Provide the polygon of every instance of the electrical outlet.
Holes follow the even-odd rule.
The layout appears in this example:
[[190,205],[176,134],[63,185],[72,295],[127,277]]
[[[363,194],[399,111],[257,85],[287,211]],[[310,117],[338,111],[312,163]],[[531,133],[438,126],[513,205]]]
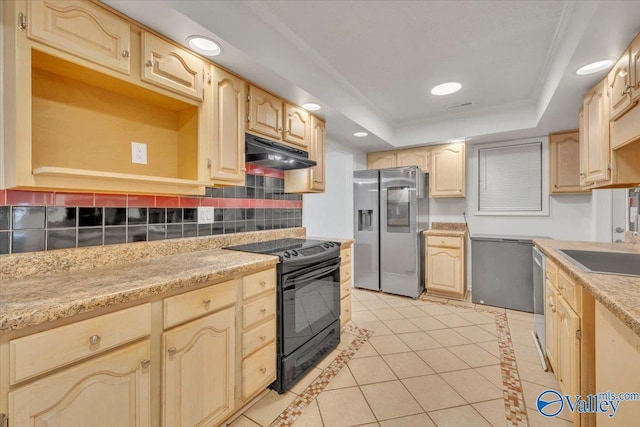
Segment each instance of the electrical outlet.
[[214,223],[214,207],[198,207],[198,224],[210,224]]
[[147,164],[147,144],[136,142],[131,142],[132,156],[132,163],[139,164]]

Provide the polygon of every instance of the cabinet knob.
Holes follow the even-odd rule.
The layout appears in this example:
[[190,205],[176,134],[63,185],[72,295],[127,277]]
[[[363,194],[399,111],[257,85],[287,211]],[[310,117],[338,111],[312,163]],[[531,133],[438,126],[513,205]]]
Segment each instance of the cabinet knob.
[[153,62],[151,60],[147,60],[145,64],[147,68],[148,67],[152,67],[153,66]]
[[554,188],[556,188],[557,190],[558,186],[557,184],[556,184],[554,184]]
[[123,58],[129,58],[130,56],[130,54],[129,50],[125,50],[127,49],[123,50],[121,54]]
[[262,308],[261,310],[260,308],[260,312],[263,314],[266,313],[266,308]]
[[263,368],[260,368],[260,372],[263,374],[267,373],[266,372],[266,368],[265,367],[261,367]]
[[262,336],[260,336],[260,340],[264,342],[265,340],[266,342],[266,336],[264,335]]
[[578,174],[583,177],[586,176],[586,175],[587,174],[583,173]]
[[564,287],[559,285],[558,288],[558,290],[562,290],[566,288]]
[[89,339],[90,345],[96,345],[100,343],[101,339],[102,338],[98,335],[92,335]]
[[259,285],[262,287],[266,286],[266,282],[264,280],[260,282]]
[[169,356],[174,356],[177,352],[177,351],[175,347],[171,347],[167,349]]
[[149,367],[151,363],[151,361],[147,359],[144,360],[140,362],[142,363],[140,364],[143,369]]
[[550,303],[549,302],[549,307],[550,307],[552,312],[556,312],[556,309],[554,305]]
[[206,299],[203,301],[203,305],[205,306],[209,306],[211,303],[211,299]]

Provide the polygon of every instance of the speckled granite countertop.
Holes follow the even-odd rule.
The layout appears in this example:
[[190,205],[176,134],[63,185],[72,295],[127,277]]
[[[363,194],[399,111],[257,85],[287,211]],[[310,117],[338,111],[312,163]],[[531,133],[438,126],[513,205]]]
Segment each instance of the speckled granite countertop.
[[427,230],[423,231],[424,236],[425,235],[432,236],[463,236],[467,235],[465,230],[459,231],[461,230],[450,230],[444,229],[438,230],[430,229],[432,230]]
[[589,292],[593,295],[595,299],[605,306],[625,324],[640,336],[640,277],[603,274],[585,272],[562,254],[556,249],[570,249],[600,251],[627,252],[640,253],[640,246],[631,244],[620,244],[551,240],[541,240],[535,239],[534,243],[548,257],[556,263]]
[[278,257],[217,249],[212,249],[140,260],[127,264],[104,266],[83,270],[62,272],[55,274],[18,279],[4,280],[0,281],[0,333],[17,330],[51,321],[164,293],[172,290],[183,289],[209,281],[242,274],[246,272],[275,265],[278,261]]
[[431,231],[435,230],[444,231],[442,230],[457,231],[466,231],[468,226],[464,223],[459,223],[437,222],[433,222],[431,225]]

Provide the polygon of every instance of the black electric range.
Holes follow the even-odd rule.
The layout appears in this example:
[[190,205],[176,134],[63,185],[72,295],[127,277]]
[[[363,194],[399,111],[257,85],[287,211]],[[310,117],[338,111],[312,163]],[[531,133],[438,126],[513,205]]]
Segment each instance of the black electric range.
[[286,392],[323,358],[338,346],[340,339],[340,243],[306,239],[288,238],[228,247],[224,249],[279,256],[281,262],[277,266],[278,279],[277,290],[277,379],[271,386],[280,393]]

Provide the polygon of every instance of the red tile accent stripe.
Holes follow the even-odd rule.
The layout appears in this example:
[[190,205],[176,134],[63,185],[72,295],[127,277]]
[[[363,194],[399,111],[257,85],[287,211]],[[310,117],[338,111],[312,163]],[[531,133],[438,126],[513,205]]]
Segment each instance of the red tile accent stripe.
[[127,206],[127,195],[117,194],[95,194],[95,207],[123,207]]
[[163,196],[156,196],[155,201],[155,207],[178,207],[180,206],[180,202],[179,197]]
[[180,207],[184,207],[191,208],[200,206],[200,198],[188,197],[180,197],[179,199]]
[[42,205],[49,206],[53,204],[54,193],[50,192],[40,192],[16,190],[7,190],[6,201],[7,205]]
[[0,205],[5,205],[6,203],[6,190],[0,190]]
[[127,207],[154,207],[156,202],[155,196],[138,195],[127,195]]
[[94,207],[94,193],[59,193],[55,192],[54,195],[54,206],[71,206]]

